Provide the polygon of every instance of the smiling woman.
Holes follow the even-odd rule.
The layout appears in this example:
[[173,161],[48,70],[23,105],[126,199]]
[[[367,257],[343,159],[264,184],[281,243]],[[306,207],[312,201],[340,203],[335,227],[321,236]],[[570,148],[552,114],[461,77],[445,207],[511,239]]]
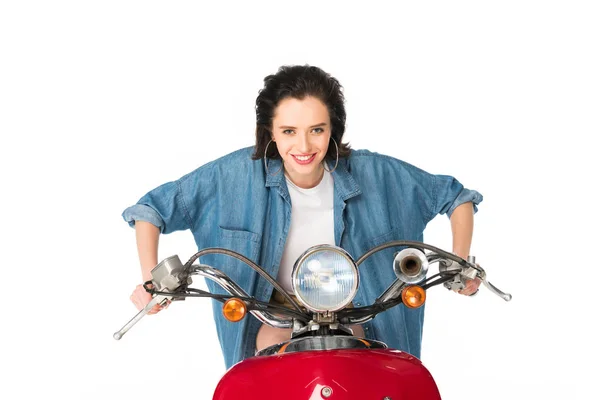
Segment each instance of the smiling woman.
[[[178,179],[152,190],[123,212],[123,218],[135,228],[142,271],[142,281],[150,280],[150,272],[157,263],[158,234],[190,229],[199,249],[210,247],[226,248],[242,254],[263,267],[291,294],[291,273],[294,262],[302,252],[313,245],[326,244],[341,247],[354,258],[382,241],[397,240],[422,241],[425,225],[438,214],[447,214],[451,219],[454,253],[465,259],[469,255],[475,207],[483,198],[478,192],[467,189],[451,176],[430,174],[401,160],[364,150],[351,150],[348,144],[342,143],[346,119],[342,87],[336,79],[315,66],[283,66],[276,74],[267,76],[256,100],[256,144],[251,148],[242,149],[213,161]],[[212,308],[227,368],[258,350],[290,338],[291,330],[262,326],[257,319],[249,318],[233,325],[223,317],[220,306]],[[389,346],[420,357],[423,320],[423,310],[398,306],[359,327],[353,327],[355,335],[384,342]],[[236,260],[206,257],[205,262],[221,269],[247,293],[262,301],[271,301],[285,306],[266,281]],[[360,269],[361,285],[354,299],[356,305],[372,303],[396,278],[391,268],[378,268],[381,264],[376,256]],[[139,310],[150,301],[150,295],[138,284],[130,298]],[[469,296],[476,292],[480,282],[472,279],[461,293]],[[223,293],[215,283],[206,281],[212,293]],[[152,312],[161,311],[159,305]]]
[[[265,84],[256,101],[256,112],[257,120],[255,152],[252,159],[266,158],[283,160],[286,174],[291,181],[300,188],[311,188],[319,183],[323,175],[325,161],[331,161],[335,170],[340,157],[349,157],[351,147],[340,142],[345,131],[346,115],[342,88],[338,81],[317,67],[309,66],[282,66],[277,74],[268,76],[264,80]],[[276,149],[270,148],[271,141],[276,143]]]

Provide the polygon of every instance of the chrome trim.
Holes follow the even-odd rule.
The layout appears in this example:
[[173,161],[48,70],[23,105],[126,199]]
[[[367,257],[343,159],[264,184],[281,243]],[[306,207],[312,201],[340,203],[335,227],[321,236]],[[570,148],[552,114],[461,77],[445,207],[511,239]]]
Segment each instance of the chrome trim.
[[347,335],[336,335],[334,336],[310,336],[293,339],[277,344],[271,346],[256,352],[254,356],[265,356],[297,352],[310,351],[336,350],[339,349],[384,349],[389,347],[385,343],[378,341]]
[[358,318],[347,318],[348,322],[347,321],[346,325],[358,325],[363,324],[371,320],[376,316],[372,314],[371,315],[365,316]]
[[396,279],[375,301],[375,303],[382,303],[391,299],[398,297],[402,291],[406,283],[397,279]]
[[[191,275],[197,275],[202,276],[215,282],[216,283],[232,295],[243,297],[251,297],[238,285],[234,282],[225,274],[219,270],[207,265],[203,265],[193,264]],[[254,310],[249,312],[261,322],[276,328],[291,328],[293,325],[293,320],[290,318],[280,318],[266,311]]]

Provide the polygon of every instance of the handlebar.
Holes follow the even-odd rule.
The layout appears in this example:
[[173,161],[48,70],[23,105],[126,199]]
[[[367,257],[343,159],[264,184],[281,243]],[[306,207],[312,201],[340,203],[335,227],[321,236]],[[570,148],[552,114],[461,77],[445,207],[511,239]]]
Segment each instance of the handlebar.
[[[184,266],[176,255],[165,259],[152,270],[152,283],[154,288],[145,287],[153,296],[152,300],[122,328],[113,335],[114,339],[119,340],[157,304],[164,305],[170,300],[181,300],[187,297],[209,297],[221,301],[233,297],[239,297],[248,304],[248,310],[261,322],[276,328],[297,328],[298,323],[312,323],[312,314],[302,309],[264,269],[242,255],[227,249],[209,248],[196,253]],[[411,241],[392,241],[373,248],[358,259],[356,266],[360,266],[365,259],[379,251],[392,247],[410,247],[422,252],[421,256],[413,251],[404,257],[417,257],[416,262],[425,263],[425,272],[428,264],[437,262],[439,266],[439,273],[416,284],[425,289],[440,284],[451,290],[457,291],[463,289],[467,280],[479,278],[490,291],[506,301],[510,301],[513,296],[502,291],[489,282],[485,270],[471,257],[465,260],[455,255],[424,243]],[[201,256],[207,254],[225,254],[241,260],[256,271],[292,302],[294,310],[259,301],[250,296],[236,283],[223,272],[208,265],[192,264]],[[407,283],[397,278],[382,294],[373,305],[340,310],[336,313],[343,324],[362,324],[374,318],[377,314],[402,303],[401,293]],[[232,296],[213,294],[195,289],[188,289],[188,285],[192,283],[191,275],[202,276],[213,281]],[[287,316],[282,318],[274,313]],[[431,253],[425,254],[425,248]]]
[[[198,265],[194,264],[191,275],[198,275],[212,280],[228,292],[233,295],[246,298],[250,297],[241,287],[234,282],[224,273],[212,267],[205,265]],[[293,320],[278,317],[267,311],[255,310],[251,310],[250,313],[256,317],[261,322],[277,328],[291,328],[293,324]]]

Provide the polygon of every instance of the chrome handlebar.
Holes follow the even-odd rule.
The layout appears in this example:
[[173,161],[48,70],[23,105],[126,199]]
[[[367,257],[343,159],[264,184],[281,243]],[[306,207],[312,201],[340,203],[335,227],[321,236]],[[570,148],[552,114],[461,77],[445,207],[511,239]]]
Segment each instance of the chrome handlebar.
[[[214,268],[207,265],[201,265],[195,264],[191,266],[189,274],[186,272],[178,256],[171,256],[160,263],[152,270],[153,282],[154,286],[160,290],[174,291],[185,283],[189,285],[192,283],[191,275],[197,275],[202,276],[215,282],[232,295],[246,298],[250,297],[243,289],[222,272]],[[168,301],[176,299],[186,299],[168,295],[155,294],[146,306],[118,331],[113,334],[114,340],[119,340],[156,305],[165,305]],[[269,312],[260,310],[251,310],[250,313],[256,317],[260,322],[278,328],[291,328],[293,325],[293,318],[284,318],[278,317]]]
[[[212,280],[232,295],[242,297],[251,297],[238,285],[225,274],[221,271],[207,265],[201,265],[193,264],[191,275],[199,275]],[[267,311],[255,310],[251,310],[250,313],[256,317],[261,322],[276,328],[291,328],[293,324],[293,320],[290,318],[284,318],[278,317]]]
[[[178,256],[174,255],[163,260],[151,271],[153,284],[156,289],[161,290],[173,291],[185,284],[190,284],[191,280],[186,276],[185,269]],[[113,334],[114,340],[119,340],[157,304],[162,306],[166,305],[168,301],[173,300],[175,296],[159,295],[155,295],[145,307],[141,310],[126,324],[118,331]]]
[[[440,273],[454,273],[454,278],[443,283],[448,290],[458,291],[464,288],[467,280],[478,278],[491,292],[508,302],[512,299],[512,295],[502,291],[488,281],[485,270],[475,263],[475,257],[469,256],[466,262],[452,254],[441,251],[427,254],[418,249],[411,248],[410,251],[404,251],[397,254],[394,260],[393,267],[400,279],[396,279],[382,294],[376,301],[380,303],[397,298],[400,294],[405,285],[412,283],[417,279],[424,279],[430,263],[438,262]],[[177,256],[172,256],[159,263],[152,271],[153,277],[152,281],[156,289],[173,292],[179,288],[192,283],[191,275],[198,275],[212,280],[232,295],[246,298],[251,297],[237,284],[221,271],[210,266],[194,264],[187,271]],[[155,294],[151,301],[133,318],[112,336],[118,340],[157,304],[164,305],[170,300],[185,299],[167,295]],[[294,328],[294,319],[290,317],[279,317],[270,312],[261,310],[252,310],[249,312],[261,322],[276,328]],[[375,314],[353,318],[348,318],[349,324],[362,324],[374,318]],[[391,243],[370,251],[359,260],[358,265],[369,255],[390,245]]]

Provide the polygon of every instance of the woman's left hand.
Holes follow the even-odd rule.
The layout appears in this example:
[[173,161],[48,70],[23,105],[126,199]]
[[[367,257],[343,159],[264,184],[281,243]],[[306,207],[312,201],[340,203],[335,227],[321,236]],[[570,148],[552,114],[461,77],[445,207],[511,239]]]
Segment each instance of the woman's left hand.
[[467,281],[465,287],[457,293],[468,296],[472,296],[476,294],[478,292],[481,281],[479,278],[475,278]]

